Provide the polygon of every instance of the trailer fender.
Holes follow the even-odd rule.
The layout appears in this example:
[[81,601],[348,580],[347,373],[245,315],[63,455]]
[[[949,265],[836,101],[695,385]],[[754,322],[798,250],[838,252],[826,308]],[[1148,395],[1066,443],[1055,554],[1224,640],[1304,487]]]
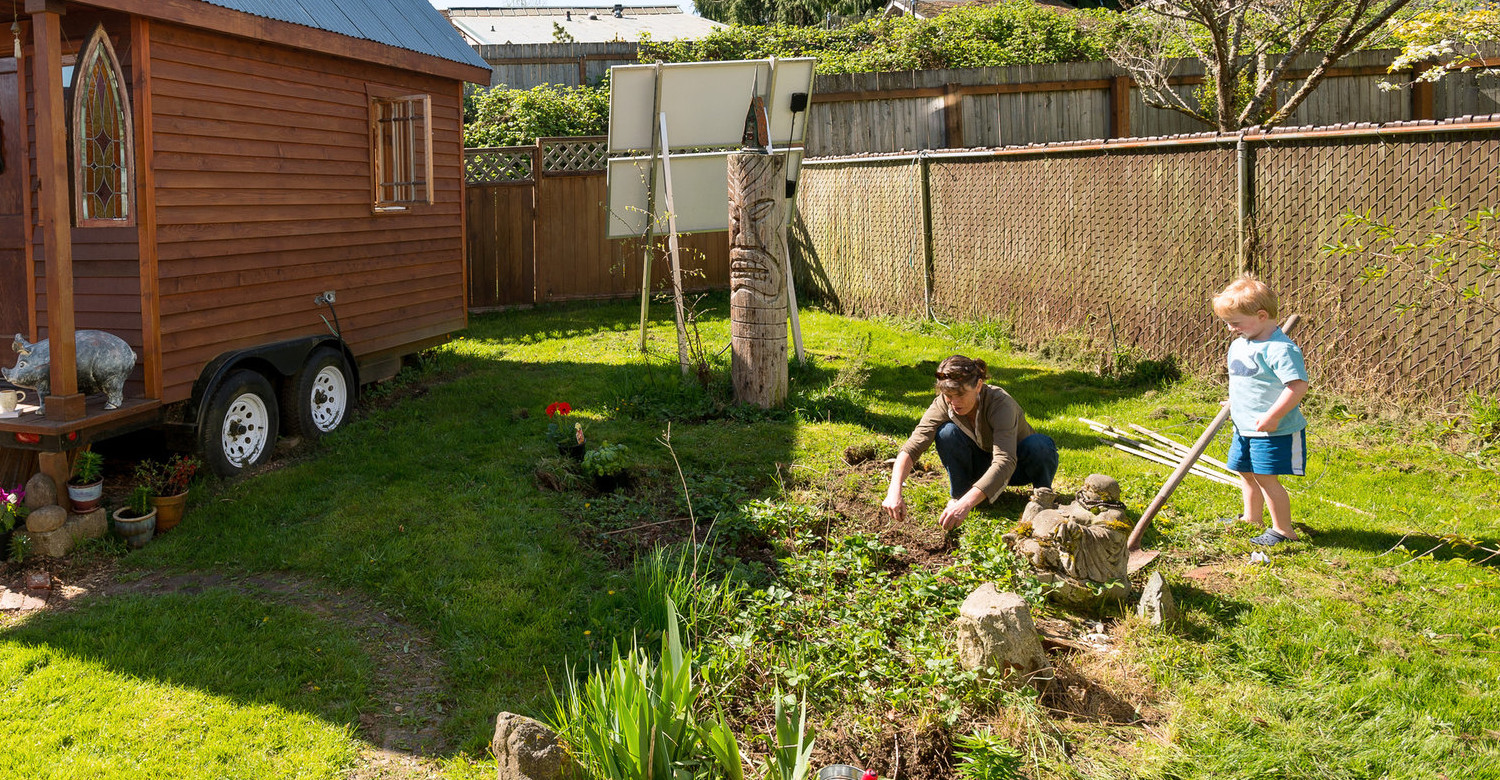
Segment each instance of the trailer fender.
[[343,341],[330,335],[323,335],[294,339],[223,353],[207,363],[194,384],[192,398],[187,407],[188,419],[184,421],[195,426],[204,418],[207,405],[218,387],[231,373],[242,368],[257,371],[274,383],[286,380],[296,375],[313,351],[326,345],[343,353],[353,376],[353,389],[359,388],[359,369],[352,353]]

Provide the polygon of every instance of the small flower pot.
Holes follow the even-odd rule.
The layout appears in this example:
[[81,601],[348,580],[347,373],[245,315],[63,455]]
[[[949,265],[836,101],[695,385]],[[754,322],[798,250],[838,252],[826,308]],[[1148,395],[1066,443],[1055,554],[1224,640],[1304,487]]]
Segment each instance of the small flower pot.
[[156,532],[165,532],[177,526],[183,517],[188,494],[185,492],[177,495],[153,497],[150,502],[157,512],[156,527]]
[[97,508],[102,501],[103,479],[86,485],[76,485],[70,482],[66,485],[69,498],[74,514],[81,514],[89,512]]
[[130,511],[128,507],[122,507],[113,513],[114,526],[116,531],[125,541],[128,547],[132,549],[138,549],[145,546],[152,538],[155,530],[157,517],[157,510],[153,508],[147,515],[140,517],[121,517]]

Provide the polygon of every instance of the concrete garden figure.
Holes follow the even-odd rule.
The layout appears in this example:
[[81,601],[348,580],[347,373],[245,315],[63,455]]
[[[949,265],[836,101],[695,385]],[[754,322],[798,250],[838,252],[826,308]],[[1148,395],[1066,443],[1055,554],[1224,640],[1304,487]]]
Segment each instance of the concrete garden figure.
[[1041,579],[1054,585],[1053,595],[1065,604],[1086,605],[1104,598],[1120,599],[1129,593],[1126,543],[1131,527],[1121,502],[1118,483],[1107,475],[1093,474],[1088,477],[1072,503],[1057,507],[1055,493],[1049,489],[1036,489],[1015,531],[1002,538],[1011,549],[1027,558],[1037,570]]

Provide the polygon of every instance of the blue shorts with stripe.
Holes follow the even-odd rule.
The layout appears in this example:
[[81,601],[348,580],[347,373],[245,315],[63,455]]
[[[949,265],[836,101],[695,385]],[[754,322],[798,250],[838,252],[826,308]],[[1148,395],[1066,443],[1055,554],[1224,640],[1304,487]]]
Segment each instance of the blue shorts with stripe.
[[1238,472],[1271,475],[1292,475],[1301,476],[1305,474],[1306,462],[1305,429],[1290,434],[1265,437],[1245,437],[1236,430],[1232,437],[1226,463],[1231,470]]

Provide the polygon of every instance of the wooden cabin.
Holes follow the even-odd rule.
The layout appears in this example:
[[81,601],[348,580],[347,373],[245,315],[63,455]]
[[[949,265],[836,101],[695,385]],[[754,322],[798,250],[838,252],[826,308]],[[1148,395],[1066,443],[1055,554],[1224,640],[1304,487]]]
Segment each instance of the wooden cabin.
[[[230,474],[263,461],[280,432],[318,436],[342,423],[361,383],[394,374],[402,359],[466,326],[462,122],[463,82],[488,84],[489,68],[427,0],[18,0],[0,66],[0,335],[51,339],[50,394],[0,422],[0,446],[41,452],[41,469],[62,482],[68,450],[125,429],[158,424],[193,425],[211,466]],[[103,397],[79,393],[73,335],[82,328],[106,331],[124,338],[139,356],[121,407],[105,410]],[[11,366],[15,355],[0,349],[0,364]]]

